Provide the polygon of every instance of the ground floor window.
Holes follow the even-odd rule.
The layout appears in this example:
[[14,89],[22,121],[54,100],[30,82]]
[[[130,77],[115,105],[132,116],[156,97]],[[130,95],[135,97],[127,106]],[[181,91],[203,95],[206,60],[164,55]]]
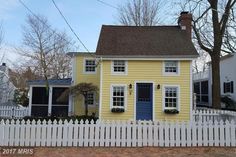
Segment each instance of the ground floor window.
[[84,104],[86,104],[90,106],[96,105],[95,104],[95,93],[94,92],[90,92],[87,94],[87,98],[85,99],[84,100]]
[[208,81],[198,81],[200,82],[195,82],[194,85],[194,93],[196,93],[197,105],[205,105],[209,104],[209,92]]
[[122,85],[112,85],[111,92],[111,104],[112,108],[123,108],[125,107],[126,93],[126,86]]
[[165,109],[178,109],[178,105],[180,104],[178,104],[179,94],[179,87],[175,86],[167,86],[165,87],[164,88],[164,101]]

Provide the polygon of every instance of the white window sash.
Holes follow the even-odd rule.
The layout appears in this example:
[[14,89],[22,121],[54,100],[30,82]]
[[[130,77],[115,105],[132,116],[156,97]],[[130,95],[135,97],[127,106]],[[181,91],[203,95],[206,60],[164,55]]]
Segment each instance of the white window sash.
[[[176,110],[180,111],[180,86],[178,85],[163,85],[163,111],[166,109],[178,109]],[[176,88],[176,97],[166,97],[166,91],[167,88]],[[176,107],[167,107],[165,106],[166,104],[165,98],[166,100],[166,98],[169,99],[167,98],[174,99],[172,98],[176,99]]]
[[[127,85],[121,84],[114,84],[116,85],[112,84],[111,86],[110,93],[110,106],[111,110],[113,108],[122,108],[126,109],[127,101]],[[114,89],[114,87],[123,87],[124,91],[124,96],[115,96],[113,95]],[[124,98],[123,102],[124,104],[124,106],[113,106],[113,100],[114,96],[116,98]]]
[[[84,71],[82,71],[86,74],[95,74],[97,70],[96,65],[96,60],[91,58],[84,58]],[[94,61],[94,65],[87,65],[87,61]],[[90,67],[94,68],[94,71],[87,71],[87,68],[92,68]]]
[[[170,61],[166,60],[168,61],[163,61],[163,75],[166,76],[176,76],[180,75],[180,62],[178,61],[173,60],[175,61]],[[166,72],[166,68],[176,68],[176,72]],[[168,63],[169,62],[176,62],[176,66],[171,65],[167,65]]]
[[[111,74],[114,75],[127,75],[128,67],[127,69],[128,65],[127,61],[124,61],[124,67],[123,65],[115,65],[115,62],[116,60],[113,60],[111,64]],[[121,67],[119,68],[124,68],[124,71],[114,71],[116,66],[117,68]],[[119,61],[123,61],[124,60],[117,60]]]

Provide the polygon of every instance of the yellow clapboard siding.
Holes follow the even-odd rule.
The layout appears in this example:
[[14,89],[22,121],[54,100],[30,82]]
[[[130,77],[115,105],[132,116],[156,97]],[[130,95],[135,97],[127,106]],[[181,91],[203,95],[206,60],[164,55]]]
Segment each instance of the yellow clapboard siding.
[[[100,79],[100,66],[97,67],[96,74],[88,74],[84,73],[84,59],[94,59],[91,55],[87,54],[82,55],[76,56],[75,57],[75,64],[76,70],[75,68],[76,74],[74,83],[75,85],[83,82],[92,83],[98,87],[99,89]],[[76,95],[74,99],[74,111],[75,115],[84,115],[85,113],[84,99],[83,96],[79,95]],[[98,107],[99,93],[97,93],[96,96],[96,105],[91,107],[91,106],[88,107],[89,113],[90,116],[93,113],[95,113],[97,117],[98,115]]]
[[[161,88],[159,89],[154,88],[155,96],[155,101],[154,105],[155,111],[155,120],[189,120],[190,118],[190,69],[191,61],[180,61],[180,76],[163,76],[162,72],[163,66],[163,61],[151,61],[145,60],[147,61],[128,61],[128,75],[111,75],[111,61],[103,61],[103,74],[102,79],[103,77],[102,83],[103,81],[102,90],[102,98],[101,113],[100,118],[106,120],[134,120],[135,113],[134,108],[134,87],[135,81],[153,81],[155,85],[160,84]],[[127,91],[127,107],[125,113],[112,113],[110,110],[110,88],[111,84],[126,84],[127,86],[132,83],[133,87],[131,95],[128,88]],[[162,85],[180,85],[180,114],[171,115],[163,113],[162,96]]]

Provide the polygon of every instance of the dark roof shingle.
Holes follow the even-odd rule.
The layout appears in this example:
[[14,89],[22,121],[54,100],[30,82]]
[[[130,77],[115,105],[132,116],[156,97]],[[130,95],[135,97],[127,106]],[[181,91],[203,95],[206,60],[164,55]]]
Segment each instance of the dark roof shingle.
[[101,31],[96,51],[96,55],[101,56],[120,56],[124,57],[129,56],[155,56],[159,57],[163,56],[174,57],[197,57],[198,54],[193,44],[189,39],[186,32],[183,30],[181,30],[179,26],[109,26],[103,25]]

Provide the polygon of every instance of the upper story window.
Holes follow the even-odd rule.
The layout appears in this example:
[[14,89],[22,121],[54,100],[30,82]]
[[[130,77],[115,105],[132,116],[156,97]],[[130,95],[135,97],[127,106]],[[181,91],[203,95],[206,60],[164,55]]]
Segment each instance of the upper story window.
[[179,62],[177,61],[165,61],[164,64],[164,74],[172,74],[176,75],[179,74]]
[[112,62],[112,73],[115,74],[127,74],[127,61],[121,60],[115,60],[113,61]]
[[234,93],[234,82],[232,81],[230,82],[224,82],[224,93]]
[[179,102],[178,104],[179,98],[179,92],[178,88],[180,87],[174,86],[165,86],[164,89],[164,108],[167,109],[177,109],[178,111]]
[[84,66],[84,72],[87,73],[96,73],[96,63],[95,59],[85,59],[84,63],[85,61]]

